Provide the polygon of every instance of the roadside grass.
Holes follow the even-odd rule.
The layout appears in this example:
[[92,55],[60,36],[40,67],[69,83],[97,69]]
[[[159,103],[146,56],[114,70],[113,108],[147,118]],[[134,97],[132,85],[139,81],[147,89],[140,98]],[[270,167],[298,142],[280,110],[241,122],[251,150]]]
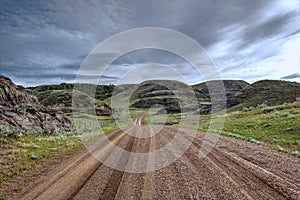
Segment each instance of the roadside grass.
[[0,178],[0,186],[9,180],[25,172],[25,171],[33,168],[37,165],[43,162],[47,162],[50,164],[55,164],[61,158],[65,156],[73,153],[82,146],[80,138],[75,134],[70,134],[67,136],[58,135],[54,136],[41,135],[27,134],[16,134],[12,135],[5,133],[0,133],[1,153]]
[[[225,121],[222,130],[213,130],[209,129],[211,120],[213,118],[217,120],[221,118],[218,114],[210,115],[194,116],[190,115],[182,118],[190,123],[199,121],[199,126],[193,126],[193,125],[186,127],[220,134],[252,142],[257,144],[261,144],[273,149],[283,152],[292,154],[300,157],[300,102],[297,102],[262,108],[258,108],[248,111],[238,111],[227,113],[225,116]],[[176,115],[168,115],[167,120],[171,122],[170,125],[178,123],[181,119]],[[153,120],[159,122],[163,116],[158,116],[152,115],[152,122],[146,117],[147,124],[153,124]]]
[[103,127],[102,128],[102,134],[105,134],[115,130],[119,128],[121,127],[119,127],[114,123]]
[[172,125],[179,124],[181,121],[181,114],[172,114],[170,115],[146,115],[145,120],[145,124],[150,125]]
[[69,115],[70,120],[72,121],[73,126],[76,130],[80,130],[79,132],[93,131],[91,130],[96,129],[98,130],[101,126],[102,129],[108,127],[114,126],[115,125],[115,121],[113,117],[111,116],[97,116],[85,114],[80,114],[82,115]]
[[288,153],[297,154],[300,158],[300,125],[300,103],[292,103],[272,107],[262,108],[247,112],[238,112],[230,113],[228,117],[226,117],[226,121],[224,125],[224,131],[228,131],[241,134],[243,136],[247,137],[251,137],[262,142],[267,146],[273,149]]
[[146,112],[149,112],[149,109],[145,109],[135,108],[130,107],[129,110],[130,115],[132,120],[133,120],[139,115]]
[[113,123],[114,124],[105,125],[107,126],[102,126],[100,130],[96,130],[83,132],[82,133],[81,141],[86,145],[90,144],[95,138],[103,134],[106,134],[117,129],[122,128],[124,127],[119,127],[117,124]]
[[[64,133],[52,135],[39,135],[28,133],[4,133],[0,132],[0,187],[6,183],[6,182],[43,163],[52,164],[57,164],[61,159],[74,153],[83,145],[82,135],[78,134],[75,132]],[[92,139],[102,134],[105,134],[117,129],[119,127],[114,123],[108,123],[101,126],[101,131],[94,131],[94,132],[89,139]],[[112,117],[100,116],[96,118],[100,121],[111,120]],[[16,188],[15,191],[21,191],[21,189]]]

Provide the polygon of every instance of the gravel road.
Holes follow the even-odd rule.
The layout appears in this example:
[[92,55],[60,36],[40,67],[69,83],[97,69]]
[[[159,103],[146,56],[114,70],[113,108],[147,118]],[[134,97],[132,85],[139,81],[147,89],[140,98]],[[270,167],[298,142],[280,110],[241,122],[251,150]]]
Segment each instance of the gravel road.
[[[87,151],[76,154],[70,159],[59,166],[50,173],[49,177],[44,178],[37,183],[36,187],[22,194],[21,199],[74,199],[78,200],[87,199],[212,199],[290,199],[300,200],[300,158],[271,150],[263,146],[249,142],[221,136],[212,150],[205,158],[199,158],[199,150],[205,139],[205,133],[199,131],[195,138],[191,137],[190,130],[186,129],[179,130],[173,127],[147,127],[143,125],[143,114],[136,121],[135,126],[125,131],[119,130],[109,133],[108,137],[115,145],[103,145],[101,137],[97,139],[93,154],[99,156],[103,159],[109,159],[111,153],[116,145],[129,152],[140,153],[154,152],[171,143],[176,134],[181,134],[184,139],[192,143],[184,154],[169,165],[152,172],[142,173],[130,173],[127,169],[142,168],[149,169],[163,159],[151,156],[146,159],[137,158],[129,154],[119,156],[115,169],[107,166],[96,159]],[[174,157],[174,151],[165,152],[164,158]],[[161,129],[158,133],[151,136],[149,132]],[[124,165],[127,170],[123,171],[117,170]],[[151,137],[143,137],[144,134]]]

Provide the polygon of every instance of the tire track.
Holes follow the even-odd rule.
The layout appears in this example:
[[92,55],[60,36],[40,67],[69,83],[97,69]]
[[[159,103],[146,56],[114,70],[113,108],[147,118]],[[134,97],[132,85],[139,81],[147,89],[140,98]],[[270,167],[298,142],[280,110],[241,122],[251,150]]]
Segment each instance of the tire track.
[[[90,152],[86,152],[74,160],[70,160],[64,165],[62,165],[52,172],[54,175],[47,179],[41,180],[35,188],[27,193],[23,193],[21,199],[27,200],[28,199],[51,199],[53,196],[56,199],[65,199],[70,196],[80,188],[88,179],[88,178],[95,170],[100,164],[97,160],[90,155]],[[121,130],[117,130],[112,132],[107,137],[112,140],[120,141],[121,138],[117,139],[119,133],[123,134]],[[68,190],[61,191],[62,189],[60,186],[65,184],[67,177],[73,180],[71,185],[69,184]],[[56,195],[51,191],[60,191],[60,195]],[[75,173],[80,171],[82,172],[77,174]],[[97,141],[102,145],[101,141]],[[83,167],[86,171],[82,171]]]
[[[179,158],[169,165],[159,170],[154,172],[155,180],[155,186],[154,199],[207,199],[218,198],[211,190],[211,185],[208,185],[210,178],[200,177],[198,173],[191,164],[184,159],[185,154],[183,154],[183,157]],[[164,129],[164,133],[160,135],[158,142],[160,146],[164,146],[169,143],[174,138],[167,129]],[[174,159],[175,155],[173,152],[167,150],[164,153],[163,159],[168,155],[172,156]],[[226,197],[230,197],[229,195]]]
[[[215,147],[207,157],[215,163],[228,174],[229,174],[246,190],[250,193],[258,198],[270,199],[276,197],[275,199],[299,199],[299,190],[300,188],[296,185],[269,171],[259,166],[244,159],[233,153],[230,153],[224,150],[222,151]],[[194,143],[199,149],[200,147],[199,141],[194,141]],[[261,187],[256,187],[259,185]]]
[[[110,199],[115,197],[121,183],[124,175],[124,171],[119,171],[105,165],[101,165],[96,171],[94,175],[76,195],[73,199],[85,199],[89,198],[98,199]],[[129,135],[135,135],[135,125],[130,127],[126,130],[127,134],[130,131],[134,133],[128,134],[123,138],[123,140],[117,145],[122,148],[126,151],[130,152],[134,150],[136,145],[136,138]],[[119,169],[127,165],[129,159],[128,154],[124,153],[124,155],[115,155],[116,152],[112,151],[112,152],[107,159],[111,159],[112,157],[116,156],[117,162],[115,168]],[[142,118],[145,116],[141,115],[134,121],[139,122],[138,118]]]
[[[113,172],[108,181],[106,186],[103,191],[98,198],[99,199],[107,200],[108,199],[114,199],[116,195],[122,180],[122,178],[125,172],[124,171],[120,171],[113,169]],[[135,139],[132,137],[126,135],[126,138],[123,139],[128,141],[125,142],[127,143],[125,148],[123,149],[129,152],[132,150],[133,146],[135,143]],[[128,160],[129,160],[129,156],[130,155],[126,154],[122,156],[121,157],[122,160],[120,160],[117,167],[120,168],[126,164],[127,164]]]
[[[290,178],[297,170],[289,165],[288,169],[281,170],[277,173],[276,168],[264,163],[255,161],[261,161],[253,153],[250,157],[246,155],[251,149],[257,148],[241,141],[235,142],[227,138],[220,137],[221,145],[216,145],[206,157],[199,159],[199,150],[204,140],[201,132],[195,139],[185,130],[181,128],[179,138],[172,142],[178,130],[170,127],[152,127],[148,129],[143,126],[143,120],[146,114],[140,114],[134,122],[135,124],[126,130],[127,134],[119,130],[108,134],[109,139],[114,143],[125,150],[121,155],[113,151],[114,146],[109,144],[99,149],[99,145],[103,146],[105,142],[101,142],[101,138],[97,138],[93,147],[93,143],[90,149],[96,157],[101,156],[105,160],[103,165],[87,152],[83,153],[56,169],[53,176],[43,182],[30,193],[25,194],[24,199],[72,199],[76,200],[89,199],[195,199],[299,199],[300,182]],[[129,169],[151,169],[162,165],[166,160],[180,156],[173,163],[154,172],[142,173],[128,173]],[[143,153],[152,152],[165,146],[172,143],[174,149],[169,149],[155,157],[135,157],[131,153]],[[187,142],[192,144],[181,156],[177,155]],[[107,167],[105,161],[115,161],[115,169]],[[276,161],[288,160],[287,154]],[[149,131],[161,130],[154,136]],[[238,150],[234,149],[244,145],[245,147]],[[266,153],[272,151],[263,149]],[[296,158],[292,163],[297,163]],[[116,169],[125,169],[120,171]]]
[[[224,151],[219,150],[218,148],[214,148],[207,156],[205,159],[209,159],[211,163],[215,164],[219,168],[224,172],[235,182],[248,194],[250,198],[253,197],[256,199],[295,199],[299,199],[299,187],[280,177],[275,174],[248,161],[243,159],[235,154]],[[203,141],[204,140],[197,139],[192,142],[196,146],[199,150]]]
[[[244,192],[225,174],[212,163],[204,159],[200,160],[198,156],[198,151],[199,149],[192,145],[175,163],[180,163],[180,166],[184,166],[185,170],[180,173],[185,174],[186,178],[190,174],[191,179],[186,179],[184,182],[190,187],[182,187],[180,191],[185,194],[184,198],[191,199],[207,198],[212,199],[253,199]],[[167,130],[168,135],[164,135],[164,140],[167,142],[173,138],[174,132],[170,130]]]
[[[133,173],[125,172],[123,176],[122,180],[116,195],[114,199],[141,199],[142,194],[143,184],[145,173]],[[136,130],[136,133],[135,144],[132,149],[132,153],[135,153],[140,152],[144,153],[149,151],[150,145],[149,143],[150,139],[148,138],[142,138],[142,136],[143,132]],[[136,157],[131,154],[127,163],[126,170],[127,171],[135,171],[139,168],[142,172],[145,168],[147,163],[147,158],[141,157]]]
[[[218,149],[222,150],[223,148],[227,152],[235,153],[240,157],[247,161],[259,166],[263,166],[263,168],[290,183],[300,187],[300,159],[290,155],[278,152],[277,151],[268,149],[267,147],[261,146],[251,143],[245,141],[241,142],[233,138],[223,137],[218,145]],[[244,151],[240,151],[241,148]]]
[[[154,172],[149,172],[144,175],[143,188],[141,191],[142,194],[141,197],[142,200],[152,200],[154,196],[155,180],[154,176]],[[148,158],[147,163],[147,171],[150,171],[150,169],[154,169],[155,164],[156,160],[155,156],[150,155]],[[153,152],[156,148],[156,136],[152,136],[152,134],[149,135],[151,135],[149,143],[149,152]],[[153,132],[154,130],[150,127],[149,126],[149,131]]]

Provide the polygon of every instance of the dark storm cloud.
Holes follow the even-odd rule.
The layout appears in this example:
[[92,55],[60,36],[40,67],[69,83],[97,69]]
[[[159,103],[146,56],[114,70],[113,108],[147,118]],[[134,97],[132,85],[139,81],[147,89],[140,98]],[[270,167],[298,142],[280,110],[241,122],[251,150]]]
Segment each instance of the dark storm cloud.
[[291,74],[286,76],[281,77],[281,79],[289,79],[300,78],[300,74],[298,73],[293,73],[295,74]]
[[[24,76],[23,78],[27,78],[29,79],[33,78],[50,79],[55,78],[59,78],[66,81],[74,80],[76,76],[78,76],[83,79],[95,79],[99,78],[99,75],[93,75],[75,74],[64,74],[63,76],[59,74],[53,73],[44,73],[40,74],[33,74]],[[101,78],[113,80],[113,79],[117,79],[117,77],[102,75]]]
[[259,16],[271,2],[269,1],[228,1],[219,0],[215,1],[210,1],[194,2],[194,4],[190,4],[190,8],[191,10],[189,14],[186,13],[185,17],[181,18],[182,22],[178,28],[178,30],[189,35],[194,38],[202,45],[207,48],[211,45],[219,41],[224,33],[219,31],[223,28],[235,24],[248,24],[254,20],[256,20],[254,16]]
[[[33,0],[21,1],[2,0],[0,11],[0,73],[6,75],[21,84],[28,84],[57,83],[61,81],[73,81],[82,61],[96,45],[114,34],[130,29],[140,27],[162,27],[177,30],[191,37],[202,45],[208,52],[217,65],[222,77],[231,78],[244,78],[250,80],[261,78],[268,78],[267,74],[275,69],[264,69],[264,73],[259,71],[258,66],[266,66],[271,58],[281,60],[283,48],[286,42],[299,37],[299,2],[295,1],[257,0],[236,0],[226,1],[222,0],[206,1],[193,0],[189,1],[176,0],[172,1],[166,0],[158,1],[146,0],[136,1],[104,0],[100,1],[94,0],[89,1],[69,0],[62,1],[58,0],[40,1]],[[125,55],[113,62],[112,67],[105,76],[110,76],[105,79],[112,82],[126,71],[147,63],[159,63],[169,66],[186,75],[187,79],[196,82],[201,80],[193,71],[191,66],[182,59],[169,53],[146,50]],[[91,69],[100,65],[104,61],[114,55],[104,54],[91,59]],[[295,66],[288,71],[293,72]],[[150,69],[144,73],[152,73]],[[277,74],[272,78],[280,78]],[[240,74],[235,72],[240,70]],[[244,73],[245,69],[249,73]],[[93,74],[89,72],[85,75]]]
[[78,70],[80,66],[80,63],[77,63],[73,64],[75,63],[71,63],[69,64],[65,64],[58,66],[62,69],[65,69]]
[[282,29],[284,29],[286,25],[290,20],[292,18],[297,17],[297,13],[283,13],[270,18],[260,23],[248,27],[243,30],[242,37],[243,42],[241,46],[238,47],[241,49],[245,48],[248,45],[250,45],[257,40],[272,37],[278,35],[283,35],[283,37],[285,37],[284,33],[286,32]]
[[128,65],[133,64],[157,63],[166,64],[182,63],[186,62],[184,59],[170,52],[164,51],[165,50],[153,49],[141,49],[143,50],[138,50],[130,52],[121,56],[111,64],[117,65],[128,64]]

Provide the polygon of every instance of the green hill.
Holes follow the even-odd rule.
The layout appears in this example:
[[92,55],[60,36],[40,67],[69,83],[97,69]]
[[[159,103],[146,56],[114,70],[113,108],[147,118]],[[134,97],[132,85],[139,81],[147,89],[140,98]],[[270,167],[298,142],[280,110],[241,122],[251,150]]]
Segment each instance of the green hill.
[[224,86],[224,92],[227,99],[227,107],[231,107],[240,103],[239,99],[237,97],[241,94],[243,89],[248,86],[250,84],[242,80],[211,80],[213,81],[209,81],[198,84],[192,86],[195,91],[196,91],[196,94],[202,94],[197,96],[199,99],[203,99],[209,101],[210,101],[210,93],[209,88],[213,91],[218,89],[214,87],[219,87],[220,85]]
[[138,108],[143,108],[158,107],[158,105],[163,106],[167,113],[177,113],[181,112],[181,109],[186,110],[193,110],[197,106],[198,102],[197,98],[194,92],[192,87],[184,83],[178,81],[170,80],[151,80],[149,81],[145,81],[138,85],[136,90],[132,94],[130,102],[132,102],[131,107]]
[[[95,88],[95,96],[92,97],[102,101],[103,100],[111,96],[114,90],[115,85],[95,85],[82,83],[81,85],[80,83],[80,88]],[[68,83],[60,83],[62,84],[54,85],[44,85],[33,87],[28,87],[28,89],[30,89],[36,92],[42,92],[50,90],[67,90],[72,89],[74,88],[74,84]],[[85,92],[83,89],[82,92]],[[78,88],[77,86],[76,88]]]
[[239,96],[241,103],[228,110],[230,111],[232,110],[251,109],[258,106],[271,106],[280,105],[284,103],[288,103],[297,101],[300,96],[300,83],[294,82],[275,80],[261,80],[245,87],[241,92],[243,92]]
[[[53,108],[53,109],[61,111],[65,113],[71,113],[74,111],[78,111],[78,109],[82,109],[89,108],[91,107],[95,109],[96,115],[103,115],[105,116],[113,114],[111,108],[104,103],[98,100],[96,100],[86,94],[76,90],[45,90],[47,91],[40,92],[36,92],[36,95],[41,103],[46,106]],[[72,107],[72,103],[73,97],[76,97],[76,103]]]
[[[211,105],[212,101],[210,97],[210,92],[214,91],[225,92],[225,96],[224,100],[229,111],[236,110],[241,110],[247,108],[252,108],[266,105],[270,106],[275,105],[279,105],[285,102],[295,102],[299,94],[300,84],[295,82],[272,80],[263,80],[250,84],[242,80],[214,80],[196,84],[191,86],[181,82],[172,80],[152,80],[148,81],[145,81],[139,84],[113,85],[102,85],[80,84],[83,92],[92,87],[96,87],[95,92],[95,98],[104,102],[109,105],[112,95],[116,97],[115,99],[128,99],[131,108],[148,108],[159,105],[164,107],[165,110],[169,113],[178,113],[184,110],[204,114],[209,114],[211,110]],[[40,94],[40,98],[43,94],[52,94],[46,91],[56,91],[51,95],[55,94],[58,95],[57,91],[64,91],[74,88],[74,84],[63,83],[58,85],[45,85],[29,88]],[[191,100],[191,98],[197,96],[198,105],[194,105],[196,101]],[[221,89],[220,84],[225,87]],[[44,102],[46,100],[39,98]]]

